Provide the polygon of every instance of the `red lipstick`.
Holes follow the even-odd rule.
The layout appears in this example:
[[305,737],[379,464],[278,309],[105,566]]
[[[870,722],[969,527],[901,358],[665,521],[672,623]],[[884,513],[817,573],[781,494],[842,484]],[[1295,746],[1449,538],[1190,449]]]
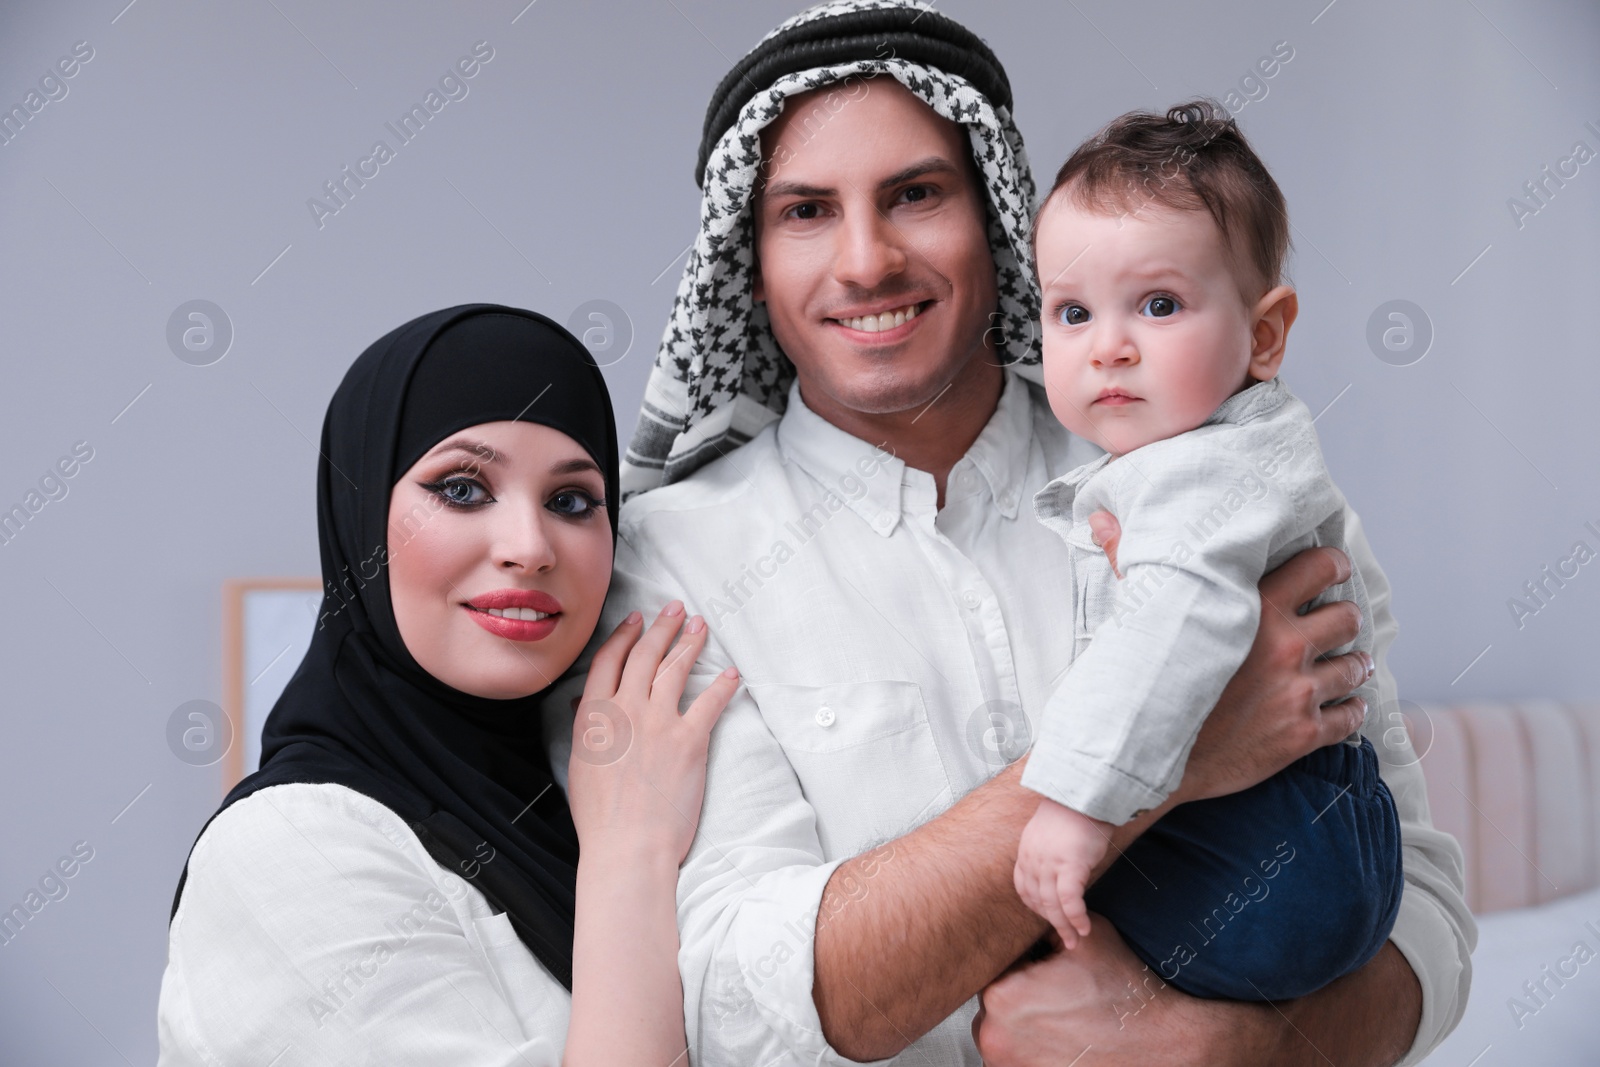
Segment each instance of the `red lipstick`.
[[505,588],[480,595],[462,604],[472,619],[490,633],[513,641],[528,642],[541,640],[554,630],[561,617],[561,603],[555,598],[541,591]]

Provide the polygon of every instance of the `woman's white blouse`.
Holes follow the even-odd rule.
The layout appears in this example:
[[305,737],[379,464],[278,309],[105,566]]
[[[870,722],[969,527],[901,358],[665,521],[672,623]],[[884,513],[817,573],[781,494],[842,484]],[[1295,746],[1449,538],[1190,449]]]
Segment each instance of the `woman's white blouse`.
[[505,914],[495,914],[476,887],[434,862],[407,824],[391,810],[344,786],[294,784],[269,787],[227,808],[208,826],[189,858],[187,881],[169,935],[169,956],[161,987],[158,1017],[161,1067],[341,1064],[559,1067],[570,1013],[570,994],[520,941]]

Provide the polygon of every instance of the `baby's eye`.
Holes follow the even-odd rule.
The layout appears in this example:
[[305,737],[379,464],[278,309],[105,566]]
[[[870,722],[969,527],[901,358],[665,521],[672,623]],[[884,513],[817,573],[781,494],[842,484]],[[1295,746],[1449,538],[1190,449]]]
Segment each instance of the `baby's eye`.
[[1064,325],[1078,325],[1090,320],[1090,312],[1080,304],[1065,304],[1058,310],[1058,320]]
[[547,505],[550,509],[560,514],[578,518],[586,518],[604,505],[586,492],[576,489],[566,489],[555,494]]
[[465,508],[472,507],[492,501],[487,489],[476,480],[464,477],[452,477],[437,483],[427,484],[425,488],[441,497],[451,507]]
[[1157,318],[1173,315],[1179,308],[1179,304],[1175,299],[1167,296],[1157,296],[1149,298],[1141,311]]

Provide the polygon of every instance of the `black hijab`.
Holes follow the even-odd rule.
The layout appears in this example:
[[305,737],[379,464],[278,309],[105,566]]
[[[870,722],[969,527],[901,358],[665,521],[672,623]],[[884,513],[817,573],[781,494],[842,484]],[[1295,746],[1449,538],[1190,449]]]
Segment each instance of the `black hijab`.
[[540,728],[539,694],[507,701],[474,697],[447,686],[424,671],[407,651],[394,618],[387,577],[387,521],[391,488],[416,460],[451,433],[484,422],[518,420],[550,426],[574,438],[604,471],[607,510],[615,542],[618,504],[618,445],[609,397],[601,372],[587,350],[568,331],[537,313],[487,304],[457,306],[417,318],[376,341],[351,367],[330,403],[323,429],[318,474],[318,532],[325,590],[320,617],[309,650],[264,724],[261,767],[231,790],[218,811],[260,790],[285,783],[338,783],[366,795],[404,818],[439,865],[465,877],[498,909],[507,913],[520,938],[562,984],[571,989],[577,837],[564,794],[553,782]]

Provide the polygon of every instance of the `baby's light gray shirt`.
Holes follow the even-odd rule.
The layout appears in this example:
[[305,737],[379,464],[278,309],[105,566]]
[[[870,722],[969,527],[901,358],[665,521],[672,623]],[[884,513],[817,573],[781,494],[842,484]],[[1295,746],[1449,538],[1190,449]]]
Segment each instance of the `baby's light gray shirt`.
[[[1022,776],[1022,785],[1093,818],[1119,825],[1162,803],[1178,785],[1200,727],[1253,645],[1261,608],[1258,584],[1264,574],[1310,546],[1333,546],[1345,550],[1345,500],[1328,473],[1308,409],[1278,377],[1249,387],[1225,400],[1202,426],[1115,457],[1107,454],[1046,484],[1033,498],[1037,519],[1064,538],[1072,562],[1074,655],[1064,679],[1045,705],[1040,732]],[[1372,648],[1372,617],[1359,571],[1328,590],[1311,604],[1351,599],[1363,613],[1360,635],[1330,655]],[[1116,579],[1104,552],[1091,539],[1088,516],[1103,509],[1115,515],[1121,525]],[[1355,693],[1375,708],[1378,696],[1370,681]]]

